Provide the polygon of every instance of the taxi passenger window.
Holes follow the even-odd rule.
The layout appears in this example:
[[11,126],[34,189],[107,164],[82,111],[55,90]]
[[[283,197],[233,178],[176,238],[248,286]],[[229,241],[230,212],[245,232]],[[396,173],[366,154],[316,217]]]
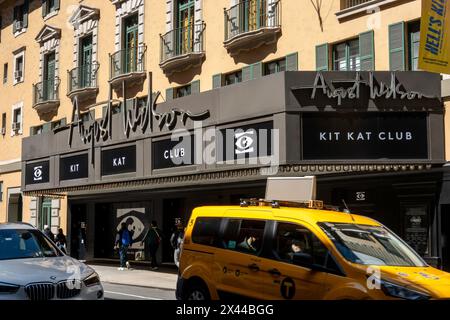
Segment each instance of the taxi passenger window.
[[218,246],[219,242],[219,237],[220,227],[222,219],[220,218],[197,218],[192,232],[192,241],[197,244],[200,244],[210,246]]
[[313,263],[320,266],[325,266],[328,253],[327,249],[315,235],[308,229],[300,225],[287,223],[278,223],[277,229],[273,245],[274,253],[277,259],[289,263],[294,264],[295,256],[304,253],[311,255],[313,258]]
[[258,254],[262,247],[262,241],[266,222],[258,220],[236,219],[229,219],[224,231],[223,240],[223,244],[224,248],[251,254]]

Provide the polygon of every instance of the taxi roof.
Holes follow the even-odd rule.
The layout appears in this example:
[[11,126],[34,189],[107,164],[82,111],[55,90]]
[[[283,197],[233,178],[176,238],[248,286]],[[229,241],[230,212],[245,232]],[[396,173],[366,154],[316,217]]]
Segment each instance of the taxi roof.
[[205,206],[194,209],[192,217],[200,216],[229,217],[251,218],[262,219],[291,219],[304,221],[314,225],[318,222],[347,223],[356,224],[361,224],[378,226],[382,225],[374,219],[360,215],[347,213],[338,211],[292,207],[285,207],[273,208],[270,206],[250,206],[246,207],[238,206]]

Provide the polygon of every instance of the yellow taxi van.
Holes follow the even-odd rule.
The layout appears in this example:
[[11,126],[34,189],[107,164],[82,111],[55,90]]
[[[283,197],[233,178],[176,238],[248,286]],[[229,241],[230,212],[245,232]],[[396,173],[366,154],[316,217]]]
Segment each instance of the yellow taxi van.
[[400,299],[417,300],[450,298],[450,274],[427,265],[421,257],[402,240],[382,224],[370,218],[326,208],[318,201],[310,201],[306,204],[277,201],[245,200],[238,206],[208,206],[194,209],[186,227],[182,249],[176,295],[178,299],[191,300],[226,299],[231,298],[272,299]]

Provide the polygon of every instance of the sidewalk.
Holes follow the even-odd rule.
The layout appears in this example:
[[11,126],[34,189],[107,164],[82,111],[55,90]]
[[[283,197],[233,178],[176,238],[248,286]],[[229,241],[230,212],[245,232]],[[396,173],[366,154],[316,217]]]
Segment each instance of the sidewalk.
[[99,275],[102,282],[117,284],[148,287],[171,290],[175,290],[176,287],[177,275],[176,271],[172,268],[162,267],[156,271],[152,271],[138,266],[135,268],[133,267],[129,270],[119,271],[116,266],[107,265],[89,264]]

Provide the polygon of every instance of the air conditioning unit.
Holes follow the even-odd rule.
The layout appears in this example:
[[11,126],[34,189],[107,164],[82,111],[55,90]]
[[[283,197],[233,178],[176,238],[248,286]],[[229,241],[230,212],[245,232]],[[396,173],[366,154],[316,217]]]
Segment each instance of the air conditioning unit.
[[19,31],[23,29],[23,21],[16,21],[15,24],[16,31]]
[[5,135],[6,133],[6,128],[1,128],[0,131],[1,135]]
[[20,123],[16,122],[13,122],[12,125],[12,130],[15,132],[19,131],[21,126],[20,127]]
[[20,70],[18,70],[14,72],[14,78],[19,81],[22,79],[23,72]]

